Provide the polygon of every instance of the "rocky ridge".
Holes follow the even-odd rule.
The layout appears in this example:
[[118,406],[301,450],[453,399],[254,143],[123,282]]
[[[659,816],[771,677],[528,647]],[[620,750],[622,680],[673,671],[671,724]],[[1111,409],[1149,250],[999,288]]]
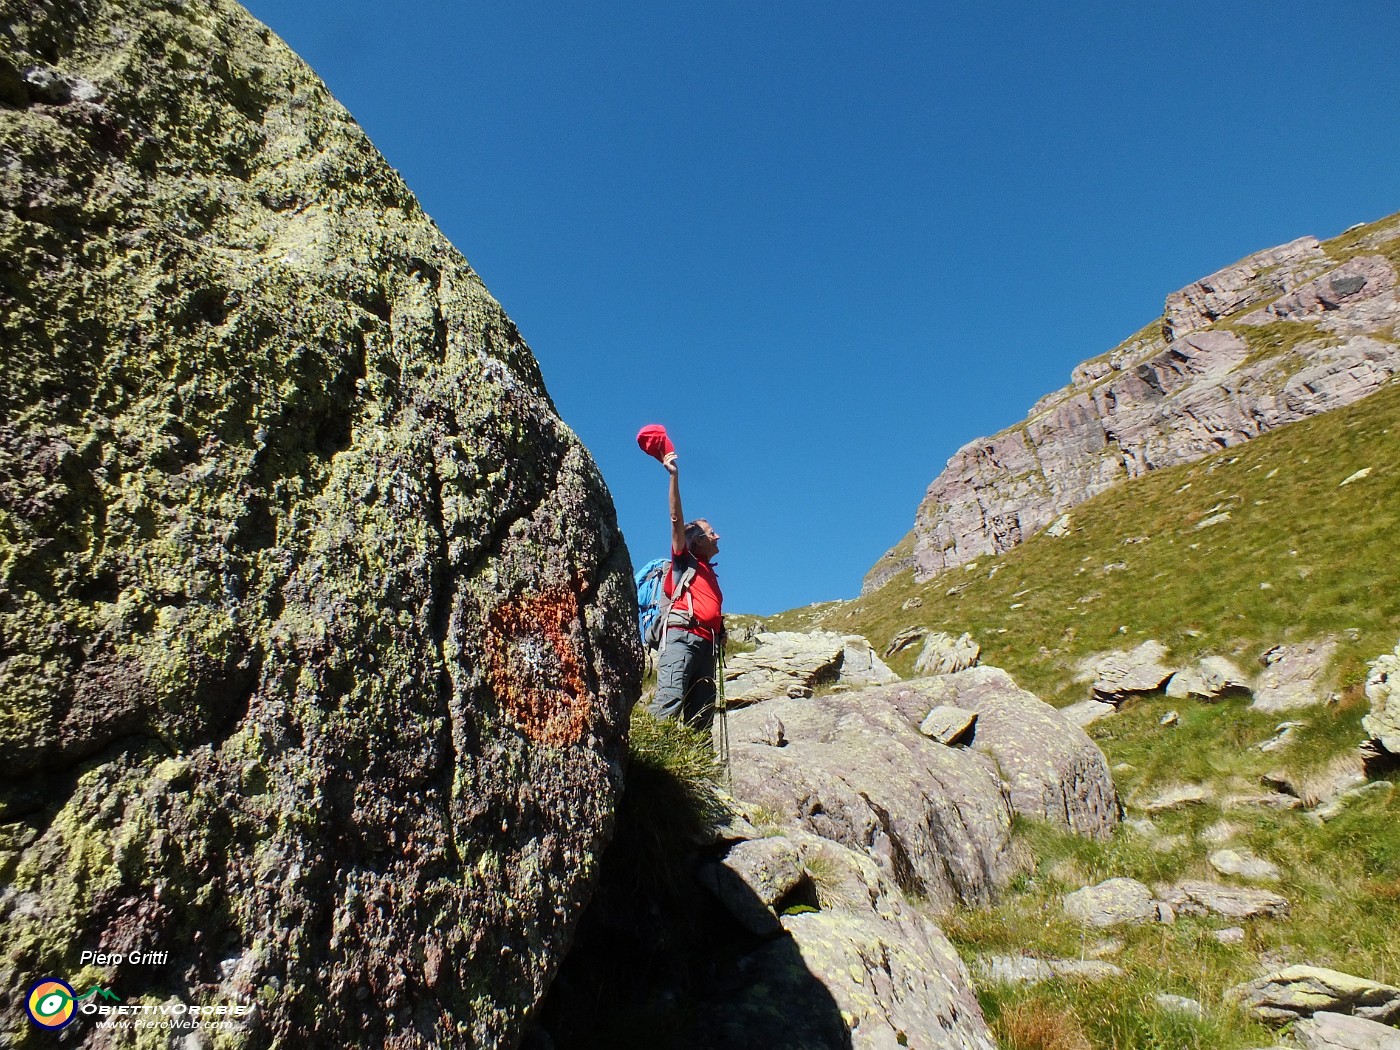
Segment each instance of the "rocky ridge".
[[962,447],[930,486],[917,513],[913,530],[870,570],[862,592],[868,593],[910,569],[920,581],[984,555],[1003,552],[1045,528],[1069,528],[1065,515],[1073,507],[1112,486],[1160,468],[1190,462],[1285,424],[1352,403],[1374,392],[1400,370],[1396,268],[1400,252],[1400,217],[1391,217],[1324,243],[1309,237],[1251,256],[1168,297],[1163,317],[1109,353],[1078,365],[1068,386],[1041,399],[1021,424]]

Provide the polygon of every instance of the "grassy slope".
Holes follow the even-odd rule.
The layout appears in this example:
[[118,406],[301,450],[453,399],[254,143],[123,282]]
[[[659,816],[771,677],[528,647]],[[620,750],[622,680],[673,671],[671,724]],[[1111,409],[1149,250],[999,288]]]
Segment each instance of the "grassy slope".
[[[1072,531],[1061,539],[1037,536],[1014,550],[917,584],[908,572],[877,592],[851,602],[796,610],[767,621],[769,629],[832,629],[865,634],[878,648],[911,624],[975,636],[984,658],[1056,705],[1085,698],[1074,666],[1087,655],[1156,638],[1183,664],[1208,653],[1229,655],[1247,672],[1271,645],[1330,635],[1340,642],[1333,672],[1339,703],[1299,714],[1308,724],[1293,747],[1267,755],[1250,746],[1271,736],[1280,717],[1249,711],[1247,699],[1210,706],[1155,697],[1130,702],[1120,715],[1089,727],[1111,762],[1130,818],[1143,816],[1138,807],[1170,783],[1202,782],[1224,795],[1256,790],[1262,773],[1283,770],[1306,788],[1352,757],[1363,733],[1365,663],[1396,645],[1400,620],[1400,380],[1356,405],[1280,429],[1243,446],[1121,486],[1072,510]],[[1148,833],[1126,826],[1108,843],[1087,842],[1030,824],[1020,827],[1021,842],[1035,861],[1015,892],[993,909],[958,914],[945,924],[964,954],[1014,953],[1071,958],[1099,955],[1125,968],[1126,978],[1097,984],[1065,980],[1030,988],[988,987],[982,1002],[1006,1050],[1138,1050],[1149,1047],[1244,1048],[1279,1041],[1222,1000],[1225,989],[1283,964],[1306,962],[1400,984],[1400,947],[1390,932],[1400,927],[1400,790],[1368,797],[1323,826],[1299,813],[1205,805],[1159,815]],[[1182,917],[1176,924],[1099,933],[1066,922],[1059,901],[1072,889],[1115,876],[1132,876],[1153,885],[1210,877],[1211,827],[1233,825],[1231,845],[1273,860],[1283,873],[1276,887],[1293,905],[1287,921],[1247,921],[1240,945],[1220,945],[1210,935],[1230,921]],[[1154,1002],[1160,991],[1193,997],[1206,1008],[1200,1020],[1175,1014]],[[1264,352],[1288,353],[1293,333],[1268,330],[1257,336]],[[1334,257],[1347,258],[1364,229],[1328,243]],[[915,650],[894,657],[895,670],[911,674]],[[1168,709],[1181,712],[1176,727],[1159,725]],[[1228,520],[1197,526],[1228,511]]]
[[[1365,661],[1394,647],[1400,627],[1400,518],[1400,383],[1394,383],[1356,405],[1291,425],[1201,461],[1155,473],[1102,494],[1072,510],[1071,533],[1061,539],[1039,535],[1009,552],[952,570],[920,585],[908,572],[875,593],[826,611],[820,626],[864,634],[879,648],[901,629],[917,624],[952,632],[970,631],[983,647],[983,662],[1006,668],[1024,685],[1056,704],[1084,698],[1084,685],[1074,682],[1074,667],[1085,655],[1157,638],[1181,661],[1212,653],[1232,656],[1248,671],[1261,652],[1280,642],[1330,635],[1339,637],[1338,685],[1362,681]],[[774,630],[812,616],[800,610],[767,621]],[[896,670],[909,675],[917,652],[909,649],[892,660]],[[1200,523],[1228,511],[1229,520],[1201,528]],[[1371,474],[1344,486],[1341,482],[1366,467]],[[916,609],[902,607],[913,597],[923,601]]]

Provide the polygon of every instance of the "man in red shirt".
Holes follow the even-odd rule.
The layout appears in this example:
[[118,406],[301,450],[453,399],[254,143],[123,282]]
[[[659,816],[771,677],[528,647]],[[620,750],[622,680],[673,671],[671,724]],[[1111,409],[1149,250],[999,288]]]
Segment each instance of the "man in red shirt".
[[716,645],[723,641],[722,595],[712,563],[718,551],[719,535],[704,518],[685,524],[681,503],[677,455],[671,451],[661,461],[670,475],[669,504],[671,523],[672,566],[663,588],[668,598],[673,597],[677,582],[692,577],[679,596],[674,597],[660,645],[657,691],[649,709],[657,715],[679,719],[699,729],[709,729],[713,721],[716,692]]

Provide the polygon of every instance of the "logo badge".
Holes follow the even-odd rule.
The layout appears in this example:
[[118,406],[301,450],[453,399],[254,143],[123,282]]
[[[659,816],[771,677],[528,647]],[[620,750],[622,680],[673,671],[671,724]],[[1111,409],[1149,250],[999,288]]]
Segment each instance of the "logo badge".
[[75,1003],[77,998],[73,988],[66,982],[57,978],[47,977],[31,986],[26,1001],[26,1010],[31,1022],[40,1027],[51,1030],[61,1029],[70,1023],[76,1015]]

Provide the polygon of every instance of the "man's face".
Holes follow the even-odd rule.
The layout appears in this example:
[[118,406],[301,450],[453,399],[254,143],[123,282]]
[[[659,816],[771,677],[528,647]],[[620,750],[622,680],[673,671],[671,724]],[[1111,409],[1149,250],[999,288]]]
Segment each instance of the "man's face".
[[697,519],[696,523],[702,528],[702,533],[694,539],[691,546],[694,553],[703,560],[709,561],[718,553],[720,536],[705,519]]

